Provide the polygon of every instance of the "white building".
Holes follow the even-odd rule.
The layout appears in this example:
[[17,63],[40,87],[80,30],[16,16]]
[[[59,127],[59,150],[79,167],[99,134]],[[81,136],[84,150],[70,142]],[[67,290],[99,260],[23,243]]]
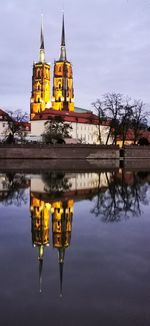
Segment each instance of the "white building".
[[[97,116],[91,111],[76,108],[74,112],[58,111],[50,109],[40,113],[35,114],[34,118],[32,118],[31,123],[31,139],[39,139],[45,130],[45,123],[50,119],[48,118],[53,117],[61,116],[66,123],[70,123],[72,127],[70,134],[71,138],[69,141],[71,143],[77,143],[81,142],[87,144],[105,144],[109,131],[109,120],[100,122]],[[109,138],[108,144],[112,144],[112,140],[113,139]]]
[[8,114],[8,112],[7,114],[4,110],[0,109],[0,140],[1,140],[5,137],[8,127],[8,120],[10,120],[10,118]]

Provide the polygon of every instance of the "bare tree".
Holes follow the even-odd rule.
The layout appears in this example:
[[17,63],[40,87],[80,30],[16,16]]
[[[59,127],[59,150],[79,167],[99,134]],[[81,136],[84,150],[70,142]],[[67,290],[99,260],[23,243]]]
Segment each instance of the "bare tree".
[[14,111],[7,111],[9,117],[7,121],[7,126],[5,130],[5,134],[6,142],[11,143],[15,142],[15,138],[18,137],[19,137],[20,140],[23,141],[26,135],[24,124],[24,123],[28,121],[28,115],[26,112],[24,113],[20,110],[16,110]]
[[120,112],[120,116],[119,129],[119,136],[123,137],[122,138],[122,145],[123,147],[127,136],[127,134],[130,127],[131,129],[132,123],[132,118],[133,114],[134,104],[130,104],[131,99],[127,98],[126,98],[125,102],[122,106],[122,108]]
[[111,134],[113,137],[113,142],[116,146],[117,141],[117,137],[119,133],[119,122],[121,111],[123,107],[123,96],[119,93],[105,93],[103,97],[104,99],[105,115],[110,118],[111,118],[110,123],[110,127],[106,142],[107,145]]
[[102,143],[102,138],[101,129],[101,125],[103,121],[106,121],[106,119],[104,107],[104,102],[99,99],[97,99],[97,101],[92,103],[92,105],[94,109],[95,110],[98,117],[98,139],[100,143],[101,145]]
[[144,112],[144,103],[140,100],[135,100],[134,103],[134,107],[132,111],[132,128],[134,136],[134,144],[136,144],[139,139],[141,133],[141,129],[142,130],[147,128],[147,122],[148,124],[147,117],[149,116],[149,112]]

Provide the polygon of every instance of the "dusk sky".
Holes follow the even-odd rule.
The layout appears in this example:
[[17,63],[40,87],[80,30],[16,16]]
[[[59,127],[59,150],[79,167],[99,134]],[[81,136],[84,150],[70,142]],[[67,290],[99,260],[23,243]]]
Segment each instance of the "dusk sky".
[[105,93],[115,91],[136,99],[141,99],[146,103],[150,103],[150,0],[144,0],[78,0],[74,1],[70,0],[57,0],[53,1],[47,0],[6,0],[1,2],[0,19],[0,65],[1,69],[0,88],[0,107],[4,109],[20,109],[29,112],[32,77],[32,67],[33,61],[38,61],[38,56],[40,41],[40,35],[41,13],[44,13],[44,31],[46,55],[46,60],[51,63],[51,71],[53,71],[53,65],[54,59],[59,59],[62,16],[62,11],[64,8],[65,16],[67,59],[73,63],[73,69],[75,96],[75,105],[87,109],[91,109],[91,103],[101,96]]

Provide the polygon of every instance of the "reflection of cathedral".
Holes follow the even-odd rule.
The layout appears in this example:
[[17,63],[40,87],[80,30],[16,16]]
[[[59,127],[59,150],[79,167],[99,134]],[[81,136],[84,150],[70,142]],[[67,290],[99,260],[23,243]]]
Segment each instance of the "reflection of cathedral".
[[40,282],[40,290],[41,292],[42,273],[42,269],[44,254],[44,247],[49,245],[49,240],[51,229],[52,231],[52,246],[58,250],[58,258],[60,277],[60,295],[62,295],[63,267],[66,247],[70,247],[72,226],[72,222],[74,207],[74,201],[79,200],[88,196],[93,196],[96,192],[98,187],[104,188],[107,187],[107,180],[104,172],[99,174],[95,173],[67,174],[62,174],[48,173],[44,175],[32,175],[31,178],[30,206],[32,222],[32,241],[34,246],[38,247],[38,251]]
[[41,289],[42,283],[42,269],[44,254],[44,247],[49,245],[50,214],[52,217],[52,225],[53,243],[53,247],[58,249],[58,257],[60,276],[60,295],[62,295],[63,268],[65,252],[65,249],[70,245],[72,224],[73,208],[73,201],[69,200],[64,202],[60,201],[48,202],[41,200],[37,198],[31,193],[31,207],[30,205],[32,224],[32,241],[34,246],[38,248],[39,270],[40,292],[43,290]]

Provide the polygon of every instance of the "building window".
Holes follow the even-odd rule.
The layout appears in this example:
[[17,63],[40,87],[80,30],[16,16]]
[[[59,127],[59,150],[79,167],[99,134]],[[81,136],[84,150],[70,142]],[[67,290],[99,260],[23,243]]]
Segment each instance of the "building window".
[[46,78],[49,78],[49,73],[47,68],[46,73]]
[[41,77],[41,73],[40,69],[37,69],[36,74],[37,78],[40,78]]

